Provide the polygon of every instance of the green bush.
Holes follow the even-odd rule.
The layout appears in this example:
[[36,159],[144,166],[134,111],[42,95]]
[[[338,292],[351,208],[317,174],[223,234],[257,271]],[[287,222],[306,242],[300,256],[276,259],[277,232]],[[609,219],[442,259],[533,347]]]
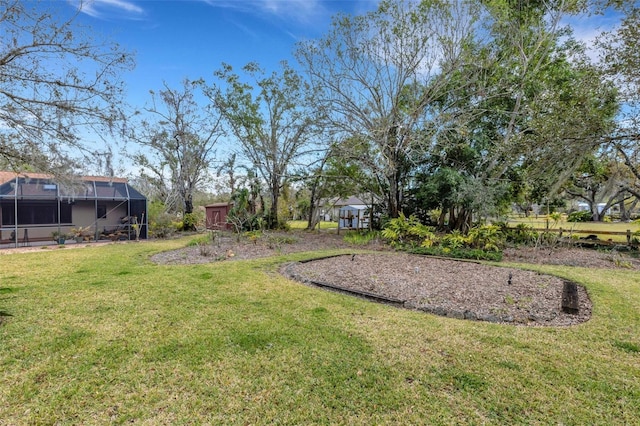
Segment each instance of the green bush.
[[502,260],[503,253],[500,251],[488,251],[479,249],[461,248],[457,248],[453,249],[448,247],[438,246],[431,247],[414,247],[407,250],[408,252],[413,254],[437,256],[461,259],[482,260],[493,261],[498,262]]
[[500,247],[504,246],[505,239],[498,226],[492,225],[480,225],[470,229],[467,237],[467,241],[470,248],[479,249],[487,251],[499,251]]
[[290,225],[287,221],[283,219],[279,219],[277,224],[276,227],[277,230],[288,231],[292,230]]
[[149,228],[150,233],[152,237],[159,238],[167,238],[173,235],[176,230],[176,226],[174,222],[174,216],[168,213],[162,213],[155,215],[154,219],[150,219]]
[[556,223],[560,222],[562,218],[562,214],[558,212],[554,212],[550,214],[549,217],[554,223]]
[[462,248],[466,246],[468,242],[467,236],[465,236],[462,232],[458,230],[454,230],[440,238],[439,243],[442,248],[454,249],[458,249]]
[[213,242],[213,240],[212,233],[208,232],[204,234],[198,236],[194,238],[189,241],[188,246],[197,246],[205,244],[209,244]]
[[295,244],[298,240],[295,236],[276,235],[267,234],[266,236],[266,242],[269,247],[276,246],[278,247],[285,244]]
[[507,242],[518,244],[530,244],[535,243],[538,238],[538,233],[529,224],[520,223],[514,228],[503,228],[503,232],[505,236]]
[[592,220],[592,213],[588,211],[577,211],[570,213],[567,218],[568,223],[569,222],[588,222]]
[[193,213],[188,213],[184,215],[182,222],[182,230],[195,230],[199,227],[203,227],[204,221],[204,214],[201,212],[191,212]]
[[392,247],[402,247],[408,245],[416,245],[431,246],[435,240],[435,235],[431,228],[421,223],[416,217],[412,215],[407,218],[402,212],[399,217],[389,220],[380,234],[383,238],[387,240]]

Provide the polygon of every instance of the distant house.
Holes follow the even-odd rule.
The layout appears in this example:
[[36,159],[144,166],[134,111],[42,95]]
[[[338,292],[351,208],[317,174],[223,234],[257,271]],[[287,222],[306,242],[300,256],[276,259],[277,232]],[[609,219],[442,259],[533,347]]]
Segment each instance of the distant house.
[[[582,202],[578,202],[576,210],[581,211],[591,212],[591,206],[587,203]],[[607,211],[607,214],[620,214],[620,208],[619,204],[612,204]],[[606,203],[596,203],[597,214],[602,214],[606,206]]]
[[62,181],[56,179],[50,175],[35,173],[17,173],[0,171],[0,245],[27,245],[31,242],[52,240],[52,233],[57,232],[68,235],[74,229],[83,228],[85,235],[94,239],[106,238],[119,239],[131,239],[137,229],[133,225],[137,224],[141,238],[147,238],[147,198],[129,185],[126,179],[88,176]]

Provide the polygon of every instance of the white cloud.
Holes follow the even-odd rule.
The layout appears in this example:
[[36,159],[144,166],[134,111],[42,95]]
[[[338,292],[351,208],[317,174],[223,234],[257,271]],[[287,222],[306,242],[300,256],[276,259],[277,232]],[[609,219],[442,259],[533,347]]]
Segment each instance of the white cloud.
[[268,18],[278,18],[283,20],[292,21],[299,24],[304,24],[312,22],[320,15],[327,15],[329,12],[326,6],[327,1],[317,0],[245,0],[241,1],[235,0],[202,0],[206,3],[214,7],[225,9],[229,9],[261,16]]
[[73,6],[78,8],[80,12],[96,18],[103,19],[115,16],[127,19],[138,19],[144,16],[145,12],[143,8],[128,0],[68,0]]
[[588,16],[586,15],[574,17],[565,20],[564,23],[570,26],[573,31],[573,37],[577,40],[584,43],[587,48],[587,54],[592,60],[597,61],[598,53],[595,44],[598,37],[604,32],[614,30],[620,23],[620,15],[612,11],[608,11],[603,15],[596,15]]

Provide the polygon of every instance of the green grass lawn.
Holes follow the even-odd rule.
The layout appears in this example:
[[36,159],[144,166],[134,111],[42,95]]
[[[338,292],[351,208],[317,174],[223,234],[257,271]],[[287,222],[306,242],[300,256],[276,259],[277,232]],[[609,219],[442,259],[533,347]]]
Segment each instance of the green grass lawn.
[[[300,220],[296,220],[294,221],[287,221],[287,224],[293,229],[306,229],[309,222]],[[325,221],[320,221],[316,228],[317,229],[333,229],[337,230],[338,224],[337,222]]]
[[640,414],[640,273],[624,270],[590,270],[581,268],[528,266],[542,272],[557,274],[586,285],[595,306],[592,321],[571,328],[529,328],[449,319],[374,303],[301,285],[277,274],[278,263],[330,253],[302,254],[251,261],[236,261],[193,266],[158,266],[148,261],[149,254],[185,245],[185,240],[120,244],[82,249],[52,249],[0,257],[0,381],[0,424],[14,425],[31,424],[332,424],[637,424]]

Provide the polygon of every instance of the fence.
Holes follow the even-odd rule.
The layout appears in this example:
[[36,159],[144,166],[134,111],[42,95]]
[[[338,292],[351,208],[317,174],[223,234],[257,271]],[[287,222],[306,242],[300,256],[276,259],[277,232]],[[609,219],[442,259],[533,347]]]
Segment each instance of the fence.
[[[568,229],[564,229],[560,226],[558,229],[548,228],[532,228],[531,230],[538,232],[547,233],[558,233],[560,238],[562,238],[564,234],[572,235],[574,234],[599,235],[624,236],[626,237],[626,241],[628,245],[637,245],[633,238],[633,232],[629,229],[623,232],[617,231],[604,231]],[[612,241],[597,240],[600,244],[613,243]]]

